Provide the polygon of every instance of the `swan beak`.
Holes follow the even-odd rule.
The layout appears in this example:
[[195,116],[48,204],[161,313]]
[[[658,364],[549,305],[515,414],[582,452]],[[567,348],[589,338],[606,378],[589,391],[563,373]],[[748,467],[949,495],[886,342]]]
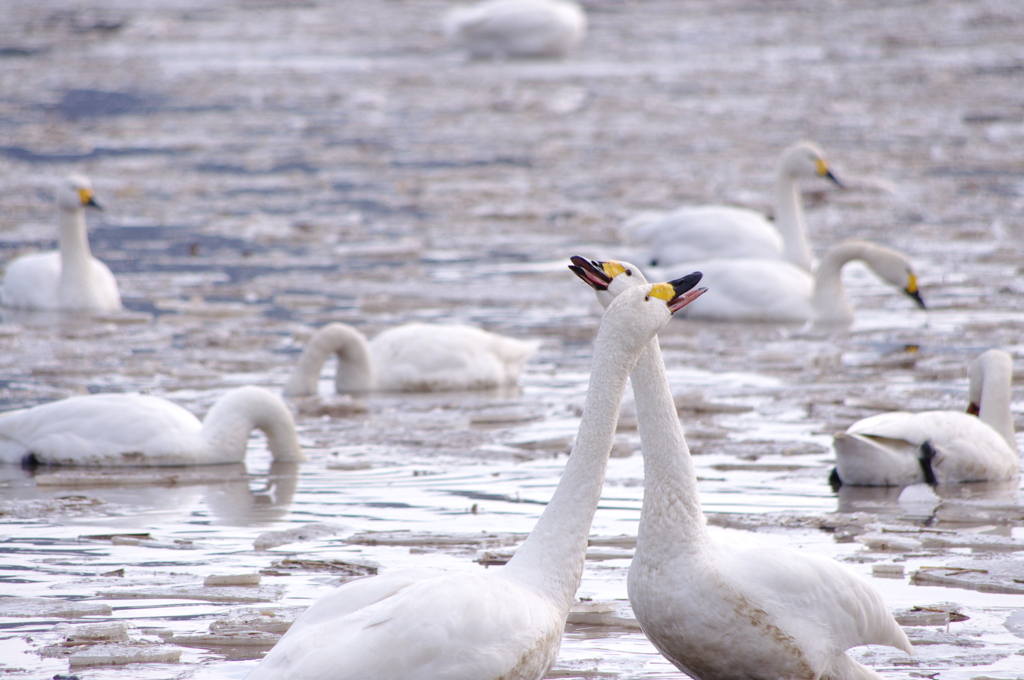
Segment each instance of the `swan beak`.
[[824,160],[819,158],[817,161],[817,171],[819,175],[834,182],[840,189],[845,188],[838,178],[833,174]]
[[91,190],[87,189],[80,189],[79,192],[81,204],[86,207],[92,207],[99,210],[103,210],[102,206],[96,201]]
[[694,272],[680,278],[667,283],[673,287],[674,297],[668,301],[668,307],[673,314],[689,304],[705,293],[708,288],[694,288],[702,277],[702,272]]
[[923,309],[927,309],[924,301],[921,296],[918,288],[916,276],[912,272],[908,274],[908,281],[904,292],[913,299]]
[[587,284],[597,291],[606,291],[612,280],[612,278],[604,272],[601,263],[589,261],[579,256],[573,256],[570,260],[574,263],[568,268]]
[[968,415],[978,416],[980,412],[980,407],[972,401],[970,402],[966,412]]

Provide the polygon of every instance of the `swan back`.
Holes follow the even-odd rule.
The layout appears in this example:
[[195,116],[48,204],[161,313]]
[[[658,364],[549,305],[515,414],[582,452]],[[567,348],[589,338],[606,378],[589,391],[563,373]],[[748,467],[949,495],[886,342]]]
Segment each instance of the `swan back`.
[[260,387],[246,386],[229,391],[217,401],[204,418],[202,426],[204,438],[208,444],[210,463],[224,463],[239,462],[244,459],[249,435],[253,429],[260,429],[267,437],[267,444],[275,462],[300,462],[308,460],[299,445],[293,416],[280,397]]
[[528,57],[561,57],[581,41],[586,33],[586,15],[577,3],[566,0],[487,0],[472,6],[454,8],[446,14],[443,22],[446,35],[454,43],[468,50],[473,58]]
[[1011,356],[1004,351],[993,349],[983,353],[972,362],[969,368],[969,399],[972,409],[982,421],[988,424],[1003,438],[1013,451],[1018,451],[1015,437],[1012,414],[1010,409],[1013,366]]

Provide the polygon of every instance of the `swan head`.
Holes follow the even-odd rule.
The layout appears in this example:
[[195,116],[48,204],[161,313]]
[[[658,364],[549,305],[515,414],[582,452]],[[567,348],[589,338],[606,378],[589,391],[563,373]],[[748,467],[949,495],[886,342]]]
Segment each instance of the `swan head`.
[[95,199],[91,183],[86,177],[74,173],[61,182],[57,191],[57,202],[60,209],[70,211],[77,211],[89,206],[101,210],[103,209]]
[[783,153],[780,160],[780,172],[794,178],[808,178],[821,177],[831,181],[841,188],[843,188],[842,182],[832,173],[827,160],[823,151],[817,144],[809,141],[801,141],[787,148]]
[[668,282],[640,285],[626,288],[610,303],[602,320],[602,327],[606,324],[612,324],[620,328],[625,333],[641,338],[646,342],[655,336],[675,313],[706,292],[707,288],[694,288],[700,277],[699,273]]
[[611,301],[624,290],[636,286],[648,283],[639,268],[627,262],[611,260],[605,261],[588,260],[579,256],[573,256],[570,260],[574,263],[568,267],[576,275],[595,290],[599,301],[603,307],[607,308]]
[[926,309],[926,305],[920,293],[917,277],[909,260],[900,252],[874,244],[869,244],[870,246],[865,253],[864,260],[878,276],[895,287],[899,288],[921,308]]
[[993,349],[985,352],[978,356],[970,365],[968,373],[969,383],[969,404],[967,412],[973,415],[980,415],[984,385],[987,377],[1006,376],[1008,380],[1012,380],[1013,365],[1011,355],[1001,350]]

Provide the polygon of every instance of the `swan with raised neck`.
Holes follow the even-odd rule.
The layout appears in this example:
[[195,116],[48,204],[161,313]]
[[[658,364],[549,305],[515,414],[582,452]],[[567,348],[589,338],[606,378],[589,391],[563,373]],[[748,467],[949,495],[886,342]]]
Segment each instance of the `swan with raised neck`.
[[626,379],[645,345],[676,311],[700,295],[689,282],[643,286],[621,296],[606,312],[595,340],[592,373],[577,438],[556,489],[532,531],[507,564],[498,570],[435,574],[399,572],[346,583],[311,605],[250,675],[247,680],[296,680],[319,677],[355,680],[442,678],[453,680],[541,679],[556,659],[570,605],[582,575],[590,527],[600,497]]
[[941,484],[1012,479],[1020,474],[1020,462],[1011,409],[1012,358],[1005,352],[993,349],[983,353],[972,362],[969,369],[969,405],[967,413],[937,410],[914,413],[900,411],[884,413],[857,421],[845,431],[835,435],[836,465],[832,478],[832,486],[900,486],[917,483]]
[[107,266],[91,255],[84,213],[86,208],[102,209],[94,197],[92,186],[88,179],[80,175],[71,175],[58,186],[57,196],[59,235],[59,250],[22,256],[10,264],[4,276],[2,302],[5,307],[26,309],[96,312],[113,311],[121,308],[121,300],[116,280]]
[[187,410],[161,397],[138,394],[97,394],[74,397],[16,411],[0,414],[0,462],[19,464],[146,467],[237,463],[244,460],[250,433],[257,428],[266,435],[268,448],[276,462],[299,462],[307,460],[300,447],[292,415],[280,397],[262,388],[248,385],[228,391],[211,408],[202,422]]
[[[708,534],[699,499],[696,475],[665,372],[657,337],[648,342],[631,374],[644,460],[644,493],[636,550],[629,569],[627,587],[631,605],[642,629],[658,650],[679,669],[698,680],[722,680],[734,678],[798,678],[802,680],[877,680],[880,676],[845,653],[848,648],[866,644],[884,644],[913,653],[912,646],[873,585],[831,559],[776,547],[739,549],[718,545]],[[593,262],[574,256],[572,270],[597,292],[600,303],[609,305],[644,283],[643,274],[632,264],[616,262]]]
[[524,364],[539,346],[539,342],[515,339],[470,326],[412,323],[387,329],[370,341],[353,326],[335,322],[318,329],[307,343],[284,389],[285,396],[315,396],[321,367],[332,354],[337,356],[335,386],[338,393],[378,391],[439,391],[492,389],[516,384]]
[[654,220],[639,219],[640,226],[633,228],[627,223],[633,241],[649,245],[649,262],[655,266],[667,266],[683,263],[698,264],[705,259],[724,258],[762,258],[786,261],[807,271],[813,268],[813,257],[807,241],[800,179],[821,177],[843,186],[831,171],[822,149],[811,141],[801,141],[783,150],[778,161],[774,186],[775,220],[771,222],[761,213],[745,208],[721,205],[685,206]]

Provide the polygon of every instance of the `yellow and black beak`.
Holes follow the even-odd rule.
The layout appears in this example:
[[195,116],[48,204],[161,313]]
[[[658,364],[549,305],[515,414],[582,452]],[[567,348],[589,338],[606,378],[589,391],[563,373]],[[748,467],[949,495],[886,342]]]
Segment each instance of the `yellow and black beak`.
[[92,207],[99,210],[103,210],[102,206],[95,200],[93,193],[90,189],[78,189],[81,203],[84,207]]
[[571,260],[573,264],[568,268],[582,280],[597,291],[606,291],[612,280],[612,277],[605,273],[603,263],[596,261],[591,261],[579,256],[572,256]]
[[904,292],[910,297],[923,309],[927,309],[926,305],[920,294],[917,283],[916,276],[912,273],[908,273],[908,282]]
[[708,288],[694,288],[702,277],[702,272],[694,272],[678,279],[664,283],[654,284],[649,295],[665,301],[671,313],[675,313],[705,293]]
[[828,179],[835,183],[840,188],[845,188],[838,178],[831,172],[826,161],[819,158],[817,161],[817,171],[818,175]]

